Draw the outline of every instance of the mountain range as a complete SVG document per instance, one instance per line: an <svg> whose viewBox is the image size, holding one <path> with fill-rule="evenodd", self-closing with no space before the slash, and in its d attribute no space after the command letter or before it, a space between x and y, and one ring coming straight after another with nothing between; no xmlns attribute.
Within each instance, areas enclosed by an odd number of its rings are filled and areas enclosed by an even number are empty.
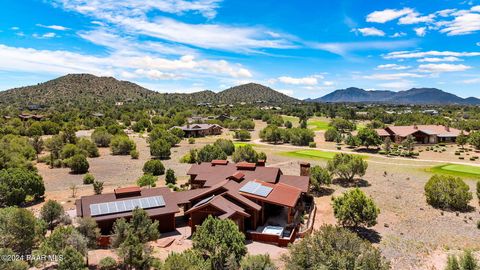
<svg viewBox="0 0 480 270"><path fill-rule="evenodd" d="M118 80L112 77L99 77L89 74L70 74L42 83L35 85L16 88L0 92L0 104L25 106L29 104L35 104L47 106L79 106L101 104L112 104L116 102L150 102L158 105L179 102L195 104L200 103L221 103L228 104L240 102L252 103L259 102L281 104L300 102L299 100L281 93L269 87L254 83L250 83L232 87L217 93L209 90L186 94L176 93L162 93L150 90L131 82ZM480 105L480 99L472 97L464 99L453 94L434 88L414 88L406 91L372 90L366 90L353 87L345 89L340 89L319 98L303 100L306 102L339 103L352 102L401 104L451 104Z"/></svg>
<svg viewBox="0 0 480 270"><path fill-rule="evenodd" d="M118 80L112 77L99 77L89 74L70 74L42 83L35 85L16 88L0 92L0 104L6 105L10 105L14 104L19 105L36 104L48 106L56 104L69 105L67 104L75 105L122 102L127 101L150 101L160 103L182 102L197 103L230 103L243 102L288 103L300 101L267 87L259 84L251 83L235 86L217 93L209 90L186 94L176 93L162 93L150 90L131 82Z"/></svg>
<svg viewBox="0 0 480 270"><path fill-rule="evenodd" d="M366 90L353 87L344 89L340 89L319 98L304 100L308 102L323 102L340 103L351 102L374 103L401 104L453 104L476 105L480 105L480 99L472 97L466 98L462 98L450 93L434 88L413 88L409 90L394 92L396 91L384 90Z"/></svg>

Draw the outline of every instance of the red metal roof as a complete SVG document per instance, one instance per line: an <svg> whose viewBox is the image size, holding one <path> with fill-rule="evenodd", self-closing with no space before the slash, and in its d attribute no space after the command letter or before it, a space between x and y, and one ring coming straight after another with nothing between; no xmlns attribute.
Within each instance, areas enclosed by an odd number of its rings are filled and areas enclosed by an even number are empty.
<svg viewBox="0 0 480 270"><path fill-rule="evenodd" d="M140 187L135 186L131 186L131 187L118 188L114 190L114 193L118 195L123 194L135 193L139 193L141 191Z"/></svg>
<svg viewBox="0 0 480 270"><path fill-rule="evenodd" d="M227 160L212 160L211 163L213 165L226 165L230 162Z"/></svg>
<svg viewBox="0 0 480 270"><path fill-rule="evenodd" d="M254 168L256 167L256 163L242 162L240 162L236 164L237 168Z"/></svg>
<svg viewBox="0 0 480 270"><path fill-rule="evenodd" d="M247 193L239 192L244 196L250 198L255 199L269 203L285 206L293 208L296 204L301 195L302 191L298 188L282 183L273 184L257 180L254 181L263 184L261 185L267 186L273 188L267 197L264 197Z"/></svg>

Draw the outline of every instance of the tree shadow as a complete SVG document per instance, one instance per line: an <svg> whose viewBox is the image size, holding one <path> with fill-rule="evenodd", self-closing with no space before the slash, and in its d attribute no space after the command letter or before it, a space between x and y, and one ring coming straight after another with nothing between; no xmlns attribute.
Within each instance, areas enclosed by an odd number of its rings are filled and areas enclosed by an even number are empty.
<svg viewBox="0 0 480 270"><path fill-rule="evenodd" d="M355 233L361 238L366 240L372 243L378 243L380 242L382 238L380 234L376 231L372 229L361 227L348 227L349 230Z"/></svg>
<svg viewBox="0 0 480 270"><path fill-rule="evenodd" d="M341 185L340 186L345 188L352 187L368 187L372 185L366 180L364 179L354 179L354 181L350 181L345 179L337 178L332 181L333 184Z"/></svg>
<svg viewBox="0 0 480 270"><path fill-rule="evenodd" d="M327 187L323 187L319 190L312 190L311 192L314 197L317 197L328 196L334 193L335 190L332 188Z"/></svg>
<svg viewBox="0 0 480 270"><path fill-rule="evenodd" d="M474 206L468 205L467 204L466 208L462 209L455 209L442 207L438 207L432 206L436 209L441 210L446 212L455 213L469 213L474 212L476 208Z"/></svg>
<svg viewBox="0 0 480 270"><path fill-rule="evenodd" d="M45 197L43 196L39 198L31 201L26 202L21 204L22 205L20 206L25 208L40 204L44 202L45 202Z"/></svg>
<svg viewBox="0 0 480 270"><path fill-rule="evenodd" d="M378 148L357 148L356 147L355 152L362 153L376 154L381 150Z"/></svg>

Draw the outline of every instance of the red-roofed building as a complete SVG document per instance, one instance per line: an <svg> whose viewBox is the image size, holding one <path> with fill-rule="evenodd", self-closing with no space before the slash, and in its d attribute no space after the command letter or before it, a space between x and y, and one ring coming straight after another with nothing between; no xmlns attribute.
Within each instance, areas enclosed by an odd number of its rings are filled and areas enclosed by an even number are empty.
<svg viewBox="0 0 480 270"><path fill-rule="evenodd" d="M129 219L135 207L143 208L153 219L159 220L160 232L172 231L176 229L175 219L176 215L183 215L188 221L193 233L209 215L222 219L231 219L248 238L258 241L273 242L283 246L294 241L300 222L300 218L304 212L313 209L312 200L309 194L309 179L308 172L309 164L300 164L302 176L284 175L279 168L257 166L253 163L240 163L236 164L223 161L213 161L208 163L194 164L189 170L191 189L186 191L172 192L167 187L144 189L134 187L118 188L112 193L88 196L84 196L76 201L77 216L94 218L104 234L109 234L116 219L123 218Z"/></svg>
<svg viewBox="0 0 480 270"><path fill-rule="evenodd" d="M399 143L406 139L408 136L412 136L417 143L423 144L427 144L446 143L455 142L457 137L461 134L462 131L457 129L446 126L440 125L413 125L409 126L389 126L384 129L378 129L376 130L380 137L385 138L390 137L394 142ZM464 134L468 134L466 131Z"/></svg>

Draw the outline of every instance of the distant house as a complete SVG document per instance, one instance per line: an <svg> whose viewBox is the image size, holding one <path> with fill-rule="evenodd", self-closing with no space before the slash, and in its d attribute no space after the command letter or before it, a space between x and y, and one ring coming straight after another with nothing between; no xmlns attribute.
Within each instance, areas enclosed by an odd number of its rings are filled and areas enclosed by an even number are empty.
<svg viewBox="0 0 480 270"><path fill-rule="evenodd" d="M436 115L437 115L439 114L437 110L431 109L426 109L428 110L423 110L422 113L424 114L433 115L431 116Z"/></svg>
<svg viewBox="0 0 480 270"><path fill-rule="evenodd" d="M28 121L30 119L38 121L42 120L45 117L43 116L44 115L34 114L23 113L18 116L22 121Z"/></svg>
<svg viewBox="0 0 480 270"><path fill-rule="evenodd" d="M103 118L105 115L102 113L94 112L96 113L92 113L92 116L100 118Z"/></svg>
<svg viewBox="0 0 480 270"><path fill-rule="evenodd" d="M183 126L179 127L177 126L173 128L178 128L182 129L185 133L186 138L187 137L198 137L212 135L219 135L221 134L223 129L221 126L214 124L190 124Z"/></svg>
<svg viewBox="0 0 480 270"><path fill-rule="evenodd" d="M399 143L406 139L409 136L413 136L416 142L422 144L433 144L443 142L455 142L457 137L461 134L460 130L446 126L440 125L411 125L409 126L390 126L384 129L376 129L376 130L380 137L384 138L390 137L394 142Z"/></svg>
<svg viewBox="0 0 480 270"><path fill-rule="evenodd" d="M229 219L235 222L248 239L285 246L295 241L301 222L301 217L304 212L314 209L313 199L309 194L309 176L310 164L304 162L300 166L301 176L284 175L279 168L265 167L265 162L253 163L231 163L225 160L213 160L213 161L193 165L188 172L190 176L191 190L172 192L166 187L143 189L136 187L119 188L112 193L88 196L84 196L76 201L76 211L78 217L91 217L96 220L103 235L110 235L115 219L122 218L131 219L133 208L143 208L151 218L159 221L159 232L176 231L176 218L183 217L191 227L193 233L200 224L210 215L222 219Z"/></svg>

